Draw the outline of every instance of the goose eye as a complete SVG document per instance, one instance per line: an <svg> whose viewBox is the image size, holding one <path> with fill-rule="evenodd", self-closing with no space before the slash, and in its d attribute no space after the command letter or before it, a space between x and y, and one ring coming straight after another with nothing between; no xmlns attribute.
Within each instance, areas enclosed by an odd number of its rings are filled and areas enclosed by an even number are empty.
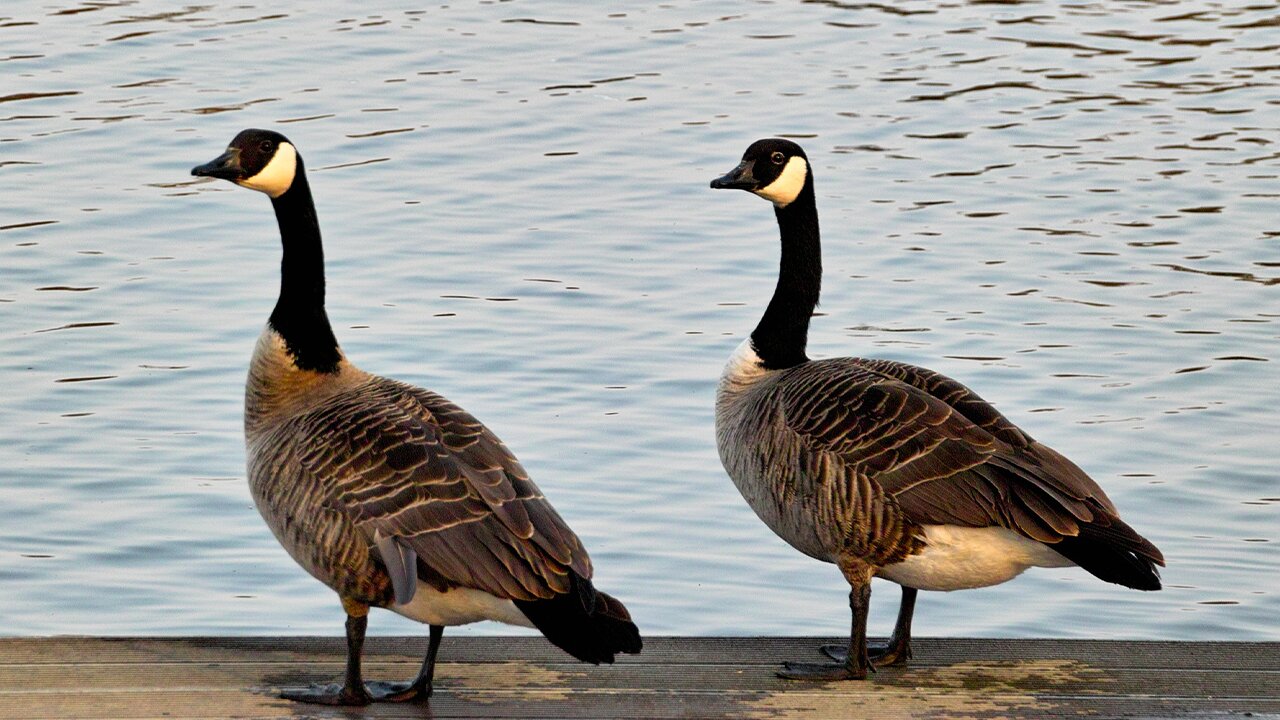
<svg viewBox="0 0 1280 720"><path fill-rule="evenodd" d="M264 153L271 153L273 145L271 140L262 140L259 146L260 151Z"/></svg>
<svg viewBox="0 0 1280 720"><path fill-rule="evenodd" d="M782 165L785 158L784 153L775 151L771 156L771 161L776 165Z"/></svg>

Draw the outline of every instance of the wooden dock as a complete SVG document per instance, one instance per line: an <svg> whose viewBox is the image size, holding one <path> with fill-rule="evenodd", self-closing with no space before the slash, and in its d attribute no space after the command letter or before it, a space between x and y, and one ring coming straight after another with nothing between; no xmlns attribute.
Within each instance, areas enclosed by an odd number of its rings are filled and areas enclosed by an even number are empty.
<svg viewBox="0 0 1280 720"><path fill-rule="evenodd" d="M340 678L345 648L338 638L0 638L0 719L9 720L128 718L132 719L297 718L722 718L742 719L1052 717L1218 718L1226 716L1280 717L1280 643L1042 640L917 639L915 663L908 669L883 669L867 681L817 684L779 680L772 673L782 659L818 659L817 645L837 638L647 638L644 654L599 668L575 662L538 637L450 637L446 634L431 703L344 709L298 704L275 697L279 687ZM371 637L366 648L366 678L408 680L417 671L426 638Z"/></svg>

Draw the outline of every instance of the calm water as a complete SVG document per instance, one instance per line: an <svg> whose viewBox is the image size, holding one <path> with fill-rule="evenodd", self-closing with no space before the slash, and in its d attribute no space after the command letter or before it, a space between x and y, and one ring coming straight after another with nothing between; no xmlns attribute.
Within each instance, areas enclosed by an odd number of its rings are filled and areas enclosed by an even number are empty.
<svg viewBox="0 0 1280 720"><path fill-rule="evenodd" d="M875 355L923 364L968 382L1033 434L1081 463L1170 561L1165 592L1144 594L1109 586L1077 570L1037 570L997 589L921 596L920 634L1280 640L1280 420L1280 6L1266 3L669 3L620 9L565 2L484 2L344 14L324 3L278 2L216 6L54 0L5 3L0 12L0 465L0 633L13 634L341 633L336 597L293 565L260 521L245 488L240 419L244 366L276 293L279 246L269 204L262 196L187 175L249 125L285 131L307 158L327 243L330 315L350 357L366 369L427 385L470 409L506 439L593 552L600 586L624 598L648 634L846 633L847 589L835 568L794 553L753 517L719 466L712 435L713 387L724 358L753 326L774 284L778 239L766 202L706 188L758 136L797 137L814 159L828 275L810 353ZM876 586L872 633L888 631L898 591ZM378 633L422 632L384 612L372 624Z"/></svg>

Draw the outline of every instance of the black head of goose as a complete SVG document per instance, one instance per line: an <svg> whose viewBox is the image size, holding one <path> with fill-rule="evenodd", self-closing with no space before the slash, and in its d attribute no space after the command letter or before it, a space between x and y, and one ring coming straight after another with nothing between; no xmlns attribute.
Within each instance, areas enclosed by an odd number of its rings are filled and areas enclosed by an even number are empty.
<svg viewBox="0 0 1280 720"><path fill-rule="evenodd" d="M245 419L249 485L257 507L281 544L304 569L336 591L347 614L348 661L344 683L286 690L285 698L328 704L359 705L378 700L402 701L430 696L436 655L444 626L491 620L539 628L551 642L584 662L613 662L616 652L639 653L642 641L623 603L592 587L592 565L583 546L502 442L477 419L436 393L361 371L345 359L324 311L325 284L320 231L302 158L286 137L272 131L251 129L240 132L221 156L192 170L193 175L225 179L271 197L283 245L280 296L256 347L247 381ZM430 625L430 642L419 677L408 683L363 682L359 666L369 607L381 607Z"/></svg>
<svg viewBox="0 0 1280 720"><path fill-rule="evenodd" d="M917 591L977 588L1007 581L1028 568L1078 565L1103 580L1141 590L1159 590L1160 551L1126 524L1101 488L1074 463L1027 435L969 388L936 372L898 362L845 357L810 362L805 353L809 320L818 301L821 276L819 229L812 170L803 149L787 139L763 139L750 145L736 169L710 183L712 188L744 189L772 202L780 231L781 257L777 288L760 322L727 362L716 393L717 448L726 470L754 511L774 532L803 553L838 565L851 587L852 630L848 646L825 646L835 664L786 663L779 676L798 679L861 679L872 666L903 664L910 656L910 624ZM893 635L887 645L867 648L866 621L873 575L901 584L904 593Z"/></svg>

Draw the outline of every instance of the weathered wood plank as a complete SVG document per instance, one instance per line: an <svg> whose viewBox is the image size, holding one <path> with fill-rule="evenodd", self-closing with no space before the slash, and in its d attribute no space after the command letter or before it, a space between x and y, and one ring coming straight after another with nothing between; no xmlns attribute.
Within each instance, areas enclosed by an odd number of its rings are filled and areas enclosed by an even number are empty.
<svg viewBox="0 0 1280 720"><path fill-rule="evenodd" d="M345 648L338 638L0 638L0 720L62 720L68 718L352 718L817 718L1039 717L1122 716L1186 718L1249 713L1280 718L1280 643L1167 643L1108 641L920 639L912 668L883 670L865 682L814 684L782 681L772 671L782 659L816 658L817 638L651 638L643 655L598 668L573 662L540 638L463 638L447 639L437 674L437 693L429 705L382 705L353 710L301 705L276 698L279 687L339 677ZM366 676L399 680L414 675L424 643L418 638L371 638L367 649Z"/></svg>
<svg viewBox="0 0 1280 720"><path fill-rule="evenodd" d="M1239 668L1280 671L1280 642L1199 642L1100 640L929 638L914 638L913 666L948 665L964 661L1051 658L1083 661L1097 667L1169 668L1233 670ZM48 638L0 638L0 665L77 662L135 662L166 657L175 662L205 662L223 660L286 662L312 662L323 656L341 659L346 652L342 637L244 637L106 638L67 636ZM816 657L815 648L826 643L844 643L848 638L740 637L646 637L642 655L625 657L626 662L645 664L720 664L729 659L733 664L774 666L783 661ZM540 637L450 637L447 633L440 654L441 662L491 662L515 659L554 663L565 662L566 655ZM417 662L427 646L424 637L371 637L366 640L365 657Z"/></svg>
<svg viewBox="0 0 1280 720"><path fill-rule="evenodd" d="M968 661L947 665L884 669L875 676L873 686L915 689L927 693L946 693L964 685L982 684L992 692L1049 692L1059 695L1092 696L1141 693L1153 697L1227 697L1280 699L1280 674L1274 671L1226 670L1099 668L1078 661L1055 659L1024 659L999 661ZM435 687L442 689L486 688L486 678L496 688L570 685L577 690L621 690L651 688L676 692L715 691L776 692L795 689L797 683L777 678L771 667L737 665L725 660L723 664L643 664L624 661L614 666L594 667L573 662L539 663L508 661L489 663L440 662ZM17 688L38 693L152 689L189 684L197 676L201 687L211 690L277 686L339 681L344 671L344 662L327 658L308 663L243 662L173 663L79 663L0 666L0 688ZM409 680L417 673L420 661L392 662L377 660L364 663L366 679Z"/></svg>
<svg viewBox="0 0 1280 720"><path fill-rule="evenodd" d="M819 691L772 693L668 693L645 691L602 693L542 691L536 692L489 691L482 694L441 693L427 705L376 704L367 708L331 708L298 704L274 698L191 688L162 692L91 693L50 697L28 694L4 695L0 717L28 720L82 720L174 718L197 720L212 718L481 718L610 719L647 718L822 719L857 718L895 719L1023 717L1040 718L1093 717L1193 718L1248 714L1252 718L1280 717L1280 702L1225 698L1206 703L1164 698L1065 698L1024 695L977 695L968 692L946 695L888 694L855 696Z"/></svg>

